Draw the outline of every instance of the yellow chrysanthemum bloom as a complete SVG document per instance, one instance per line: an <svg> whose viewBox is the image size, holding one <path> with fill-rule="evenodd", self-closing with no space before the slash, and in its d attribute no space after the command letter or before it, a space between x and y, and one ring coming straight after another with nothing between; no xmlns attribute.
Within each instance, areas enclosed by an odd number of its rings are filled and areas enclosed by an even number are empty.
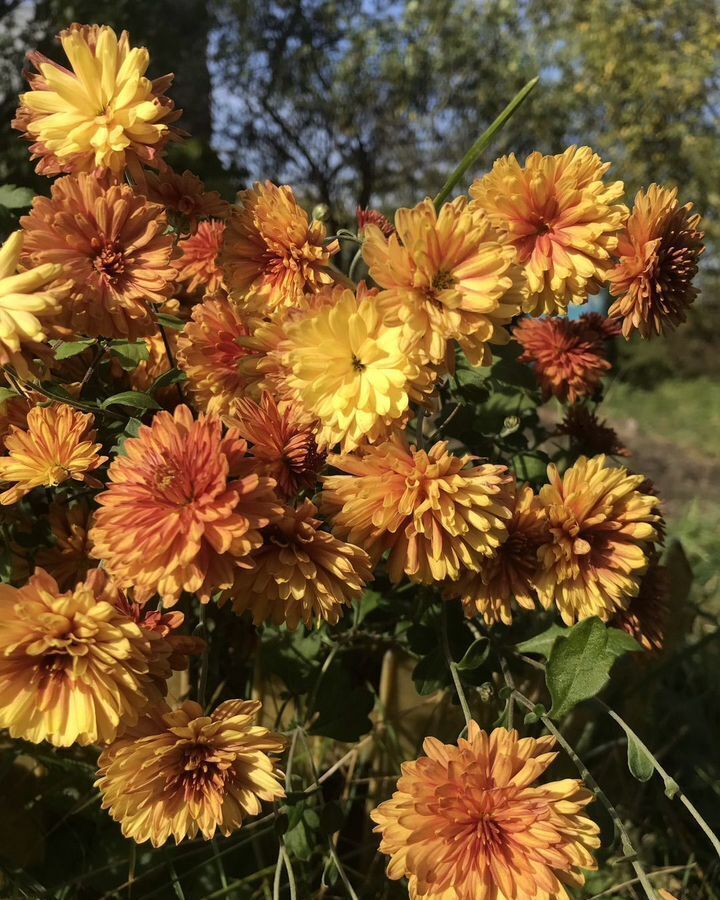
<svg viewBox="0 0 720 900"><path fill-rule="evenodd" d="M565 313L569 304L579 305L586 302L589 294L597 293L613 263L612 256L628 212L625 206L617 203L623 192L623 182L604 183L603 178L610 166L589 148L572 146L562 154L547 157L536 152L530 155L522 167L513 153L496 161L490 173L474 182L469 191L476 204L488 217L503 243L514 248L526 278L523 305L524 311L539 314Z"/></svg>
<svg viewBox="0 0 720 900"><path fill-rule="evenodd" d="M582 871L598 868L591 852L600 846L598 826L584 813L593 796L577 778L539 784L535 783L556 757L553 737L519 739L518 732L498 728L488 735L473 720L468 726L468 737L448 746L429 736L423 743L424 757L404 763L395 794L370 814L382 839L379 850L390 857L386 875L393 881L408 877L411 900L570 900L566 885L582 886L586 880Z"/></svg>
<svg viewBox="0 0 720 900"><path fill-rule="evenodd" d="M398 209L395 218L396 231L388 236L375 224L366 225L363 255L373 278L382 289L375 302L391 326L403 324L425 360L437 363L445 362L449 341L457 340L473 365L489 365L491 355L488 343L507 343L508 336L504 328L520 310L519 282L513 270L514 250L499 244L484 215L469 207L466 198L458 198L437 212L431 200L426 199L412 209Z"/></svg>
<svg viewBox="0 0 720 900"><path fill-rule="evenodd" d="M403 424L410 414L410 401L419 401L431 387L430 373L420 367L410 351L402 327L387 327L374 298L359 300L349 289L337 292L336 305L319 310L287 325L282 350L286 384L302 407L321 424L316 438L319 448L341 445L344 451L352 450L364 442L375 442L387 437L392 428Z"/></svg>
<svg viewBox="0 0 720 900"><path fill-rule="evenodd" d="M240 828L245 817L256 815L261 811L261 801L273 802L285 796L273 755L282 753L285 743L283 736L253 724L261 705L259 701L227 700L207 716L199 704L187 700L176 712L160 708L149 714L101 754L99 761L99 778L96 784L103 796L102 805L121 826L123 834L139 843L149 840L157 848L172 836L176 843L201 833L205 840L211 840L217 831L226 836Z"/></svg>
<svg viewBox="0 0 720 900"><path fill-rule="evenodd" d="M35 742L47 740L57 746L114 741L120 727L134 724L148 705L161 702L171 670L169 660L173 648L159 634L139 626L117 604L121 597L102 570L94 569L83 583L63 594L54 579L43 570L38 568L28 584L19 589L0 584L0 728L8 728L12 736Z"/></svg>
<svg viewBox="0 0 720 900"><path fill-rule="evenodd" d="M330 465L348 474L325 476L320 510L331 519L334 534L366 550L375 563L389 549L388 569L391 580L397 583L405 573L415 582L432 583L448 578L456 580L464 569L477 571L483 557L493 555L507 536L506 522L511 518L511 479L504 466L494 465L469 466L474 457L454 455L447 450L447 442L438 442L427 452L408 445L403 434L395 434L390 440L376 446L363 447L357 454L332 455L327 459Z"/></svg>
<svg viewBox="0 0 720 900"><path fill-rule="evenodd" d="M138 172L141 163L156 164L169 138L175 136L169 124L180 116L163 92L171 83L172 75L151 82L145 75L149 62L149 52L144 48L131 48L127 31L118 38L110 26L74 24L60 34L60 40L72 70L55 63L36 51L28 57L38 72L28 76L31 91L20 95L20 105L13 126L35 142L31 148L33 158L40 158L38 172L53 176L62 172L89 172L108 169L118 177L128 166Z"/></svg>
<svg viewBox="0 0 720 900"><path fill-rule="evenodd" d="M54 284L51 290L44 290L61 276L63 269L62 265L45 263L18 273L18 266L23 247L24 237L22 231L15 231L0 248L0 364L17 364L24 374L25 368L19 356L22 343L39 342L46 340L46 332L40 319L57 314L61 308L62 286Z"/></svg>
<svg viewBox="0 0 720 900"><path fill-rule="evenodd" d="M91 429L94 421L92 414L83 414L64 403L48 407L35 407L27 415L27 430L12 426L11 433L5 438L5 448L8 455L0 458L0 482L16 482L13 486L0 495L0 505L8 505L16 502L37 486L54 487L68 479L87 480L86 473L99 467L107 458L99 455L101 444L94 443L95 431Z"/></svg>
<svg viewBox="0 0 720 900"><path fill-rule="evenodd" d="M582 457L561 477L554 465L548 467L549 483L541 489L538 496L546 516L550 539L538 551L541 564L536 583L539 597L546 609L556 604L566 625L595 615L606 621L619 610L624 610L639 591L642 577L648 566L661 517L657 513L658 499L642 490L645 480L643 475L630 475L626 469L609 465L604 455L590 459Z"/></svg>

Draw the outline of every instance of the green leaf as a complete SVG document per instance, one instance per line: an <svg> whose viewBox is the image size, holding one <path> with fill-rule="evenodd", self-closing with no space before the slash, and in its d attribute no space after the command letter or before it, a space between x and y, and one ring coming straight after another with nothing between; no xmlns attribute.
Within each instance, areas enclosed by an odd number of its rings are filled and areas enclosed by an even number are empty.
<svg viewBox="0 0 720 900"><path fill-rule="evenodd" d="M63 360L80 354L95 344L95 339L90 340L84 340L73 342L61 342L55 346L55 360Z"/></svg>
<svg viewBox="0 0 720 900"><path fill-rule="evenodd" d="M617 658L628 652L643 652L642 646L626 632L619 629L612 628L608 628L607 633L608 639L607 650Z"/></svg>
<svg viewBox="0 0 720 900"><path fill-rule="evenodd" d="M627 731L627 752L628 766L631 773L635 778L641 782L646 782L650 780L655 770L654 762L652 758L638 739L631 731Z"/></svg>
<svg viewBox="0 0 720 900"><path fill-rule="evenodd" d="M123 405L146 410L159 410L162 408L153 397L146 393L134 391L125 391L111 396L102 402L102 408L107 408L113 405Z"/></svg>
<svg viewBox="0 0 720 900"><path fill-rule="evenodd" d="M550 461L548 455L541 451L517 453L512 459L511 465L519 481L526 482L535 485L547 482L547 467Z"/></svg>
<svg viewBox="0 0 720 900"><path fill-rule="evenodd" d="M31 206L35 195L31 188L23 187L10 184L0 186L0 206L10 209L23 209Z"/></svg>
<svg viewBox="0 0 720 900"><path fill-rule="evenodd" d="M442 650L437 648L421 659L413 671L412 676L417 693L422 696L430 695L450 684L450 676L445 656Z"/></svg>
<svg viewBox="0 0 720 900"><path fill-rule="evenodd" d="M9 399L20 396L14 391L4 387L0 387L0 404L2 404Z"/></svg>
<svg viewBox="0 0 720 900"><path fill-rule="evenodd" d="M558 637L565 637L568 633L568 629L554 623L545 631L515 646L522 653L529 653L548 658Z"/></svg>
<svg viewBox="0 0 720 900"><path fill-rule="evenodd" d="M483 664L489 655L490 647L489 640L485 637L480 637L473 642L467 650L459 663L457 663L457 669L461 671L473 671Z"/></svg>
<svg viewBox="0 0 720 900"><path fill-rule="evenodd" d="M322 677L315 699L315 708L318 714L311 729L311 733L350 743L357 740L373 728L369 715L374 706L375 697L371 690L363 684L354 684L347 670L336 662Z"/></svg>
<svg viewBox="0 0 720 900"><path fill-rule="evenodd" d="M177 368L173 368L157 377L150 388L149 393L153 394L158 390L187 381L187 374Z"/></svg>
<svg viewBox="0 0 720 900"><path fill-rule="evenodd" d="M284 838L285 845L292 857L304 861L309 860L314 850L319 845L318 832L320 828L320 818L317 812L306 803L301 802L290 807L288 811L289 819L289 826Z"/></svg>
<svg viewBox="0 0 720 900"><path fill-rule="evenodd" d="M117 359L124 370L129 371L134 370L141 361L145 361L149 359L149 350L144 340L132 341L113 340L110 345L111 349L111 355Z"/></svg>
<svg viewBox="0 0 720 900"><path fill-rule="evenodd" d="M182 330L186 324L182 319L163 313L156 313L156 319L162 326L176 330Z"/></svg>
<svg viewBox="0 0 720 900"><path fill-rule="evenodd" d="M125 444L128 438L134 438L138 436L140 427L142 427L142 422L136 418L130 418L126 424L123 430L120 434L116 443L113 448L114 454L123 456L126 455L125 448Z"/></svg>

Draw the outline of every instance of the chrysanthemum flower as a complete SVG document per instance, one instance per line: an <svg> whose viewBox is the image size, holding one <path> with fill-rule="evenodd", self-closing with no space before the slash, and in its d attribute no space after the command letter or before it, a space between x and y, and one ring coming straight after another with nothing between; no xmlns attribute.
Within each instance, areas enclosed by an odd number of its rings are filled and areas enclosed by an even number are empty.
<svg viewBox="0 0 720 900"><path fill-rule="evenodd" d="M638 594L630 600L628 607L616 613L609 624L625 631L648 651L658 651L663 648L670 609L670 581L667 569L654 559L642 578Z"/></svg>
<svg viewBox="0 0 720 900"><path fill-rule="evenodd" d="M18 269L25 236L21 231L15 231L0 248L0 365L15 365L23 376L27 368L20 355L21 345L44 341L47 335L41 319L57 314L61 308L61 301L67 286L60 281L64 273L64 269L60 262L43 261L19 273Z"/></svg>
<svg viewBox="0 0 720 900"><path fill-rule="evenodd" d="M99 454L102 445L95 442L94 420L92 414L83 414L64 403L47 407L36 406L28 413L26 430L13 426L5 441L6 456L0 458L0 482L13 482L14 486L0 494L0 505L8 505L16 502L37 486L54 487L69 479L96 481L86 474L96 469L107 459Z"/></svg>
<svg viewBox="0 0 720 900"><path fill-rule="evenodd" d="M623 446L616 431L603 420L599 419L595 412L585 405L575 404L566 411L564 419L558 428L558 433L568 435L571 440L571 444L579 447L583 453L592 455L603 454L627 457L631 455L629 450Z"/></svg>
<svg viewBox="0 0 720 900"><path fill-rule="evenodd" d="M129 374L130 384L135 391L148 392L159 377L169 372L173 367L169 357L165 342L158 329L152 335L144 337L144 341L148 351L148 359L140 361L137 365ZM175 405L179 398L176 385L172 385L167 387L158 389L155 394L155 400L169 407ZM178 333L175 329L167 328L165 334L174 360L176 352Z"/></svg>
<svg viewBox="0 0 720 900"><path fill-rule="evenodd" d="M549 541L539 549L541 569L536 582L539 597L546 609L556 604L565 623L571 625L577 620L597 616L606 621L616 612L626 608L639 591L641 578L648 566L652 545L658 534L657 498L642 491L643 475L629 475L626 469L610 467L604 455L589 459L582 457L561 477L554 465L548 467L549 484L540 489L539 499L545 510L549 531Z"/></svg>
<svg viewBox="0 0 720 900"><path fill-rule="evenodd" d="M605 342L593 328L587 329L581 319L575 320L554 317L537 319L523 318L513 330L513 337L524 349L519 361L533 364L535 374L540 385L545 399L553 395L563 402L575 403L579 398L593 395L600 385L605 374L612 368L606 357Z"/></svg>
<svg viewBox="0 0 720 900"><path fill-rule="evenodd" d="M517 732L498 728L488 735L474 721L469 724L467 740L460 738L457 745L447 745L429 736L423 743L424 757L404 763L395 794L370 814L382 837L380 851L390 857L386 875L391 879L410 878L410 898L425 900L570 900L566 885L581 886L585 881L582 871L598 868L591 851L600 846L598 826L584 813L593 796L577 778L538 784L537 780L556 757L553 737L519 739Z"/></svg>
<svg viewBox="0 0 720 900"><path fill-rule="evenodd" d="M143 190L149 199L163 206L168 211L169 217L179 228L182 233L193 233L197 228L199 220L208 218L224 220L230 216L231 206L227 201L223 200L218 192L206 190L204 185L198 176L187 170L181 174L166 167L160 173L147 172Z"/></svg>
<svg viewBox="0 0 720 900"><path fill-rule="evenodd" d="M358 301L350 289L339 293L336 304L286 325L283 359L287 370L286 383L300 405L320 423L317 438L319 447L329 447L341 444L346 452L367 441L375 442L387 436L393 427L403 424L409 416L411 400L418 401L431 389L430 376L407 345L402 327L387 327L374 298Z"/></svg>
<svg viewBox="0 0 720 900"><path fill-rule="evenodd" d="M470 466L472 456L456 456L447 451L447 442L437 442L428 452L410 447L402 435L396 434L388 442L363 448L356 454L330 455L329 464L347 474L325 476L320 510L331 519L334 534L366 550L375 564L389 549L388 569L391 580L397 583L406 573L414 582L437 583L447 577L456 580L465 568L477 572L484 556L492 555L507 536L507 522L512 516L511 479L505 466L493 465Z"/></svg>
<svg viewBox="0 0 720 900"><path fill-rule="evenodd" d="M363 234L367 225L372 224L378 227L385 237L390 237L395 231L394 225L381 213L377 210L358 206L356 209L356 218L359 234Z"/></svg>
<svg viewBox="0 0 720 900"><path fill-rule="evenodd" d="M221 262L225 270L228 287L237 297L265 314L270 314L279 308L304 307L304 293L314 291L334 280L326 269L332 257L340 249L337 240L325 245L326 229L322 222L308 219L306 212L299 206L290 186L276 186L268 180L238 194L237 206L229 220Z"/></svg>
<svg viewBox="0 0 720 900"><path fill-rule="evenodd" d="M53 62L37 51L28 57L37 72L27 75L31 91L20 95L20 103L13 126L34 142L31 147L32 159L39 159L37 172L52 176L64 172L96 172L107 170L120 177L128 166L136 176L142 164L157 166L167 141L178 134L169 125L181 115L164 92L172 82L172 74L150 82L145 76L149 63L149 52L144 48L131 48L127 32L122 32L119 39L109 26L74 24L60 33L60 41L72 69Z"/></svg>
<svg viewBox="0 0 720 900"><path fill-rule="evenodd" d="M207 645L203 639L197 636L180 634L176 633L183 624L185 617L183 613L178 611L163 612L162 609L153 610L144 605L131 600L125 595L119 592L119 596L114 605L144 629L155 633L164 639L169 648L169 663L174 672L187 669L190 655L196 655L203 652Z"/></svg>
<svg viewBox="0 0 720 900"><path fill-rule="evenodd" d="M522 167L513 154L496 161L491 172L473 184L470 193L498 233L502 242L514 248L526 279L524 310L535 314L565 312L570 304L583 304L590 294L597 293L606 278L618 240L618 234L627 216L627 208L617 202L623 193L623 182L604 183L603 178L609 168L590 148L572 146L562 154L551 156L532 153Z"/></svg>
<svg viewBox="0 0 720 900"><path fill-rule="evenodd" d="M136 600L144 602L157 592L167 606L176 603L182 592L195 593L206 603L214 591L232 586L235 567L263 541L259 530L282 512L273 495L273 480L253 474L234 477L245 453L245 443L232 431L223 438L220 420L202 415L196 421L187 407L180 404L173 414L163 411L156 414L150 427L142 426L138 437L125 441L125 456L117 457L109 469L109 489L96 498L99 506L90 535L94 554L122 587L133 587Z"/></svg>
<svg viewBox="0 0 720 900"><path fill-rule="evenodd" d="M233 415L225 420L251 445L251 455L247 463L248 468L275 479L278 492L289 498L293 497L303 488L312 489L317 481L317 473L325 463L325 453L318 451L313 428L305 425L299 421L295 407L289 406L281 412L271 394L264 393L259 404L247 398L240 399L234 404Z"/></svg>
<svg viewBox="0 0 720 900"><path fill-rule="evenodd" d="M178 280L189 294L200 291L209 296L225 290L224 272L219 262L219 256L222 249L226 224L219 219L200 222L194 234L177 242L182 255L174 261Z"/></svg>
<svg viewBox="0 0 720 900"><path fill-rule="evenodd" d="M345 608L361 596L365 586L373 578L370 560L365 551L322 530L322 521L316 518L317 510L311 501L305 500L299 508L286 507L282 517L263 530L264 545L251 553L252 569L238 570L234 586L226 595L232 600L233 609L239 613L249 610L256 625L269 621L295 629L301 621L310 628L317 620L337 624Z"/></svg>
<svg viewBox="0 0 720 900"><path fill-rule="evenodd" d="M535 579L539 567L538 548L549 539L543 510L529 485L517 486L512 503L512 517L507 523L507 538L497 549L495 555L481 558L478 571L465 573L448 589L447 596L460 597L467 616L482 615L486 624L491 625L501 622L508 625L512 624L512 610L511 603L513 599L524 609L534 609L536 600Z"/></svg>
<svg viewBox="0 0 720 900"><path fill-rule="evenodd" d="M168 661L171 649L160 636L137 625L115 605L117 593L102 570L92 570L85 581L63 594L53 577L39 568L26 586L19 589L0 584L0 727L9 729L11 736L37 742L45 739L58 746L112 742L121 726L133 725L148 706L161 702L171 670Z"/></svg>
<svg viewBox="0 0 720 900"><path fill-rule="evenodd" d="M387 238L375 224L366 225L363 254L373 279L383 288L375 301L390 325L403 324L427 361L445 363L448 341L457 340L473 365L487 365L491 358L488 342L506 343L508 338L504 327L520 310L520 296L516 289L512 267L514 252L498 243L484 216L469 208L466 199L458 198L437 212L431 200L426 199L412 209L398 209L395 218L396 233Z"/></svg>
<svg viewBox="0 0 720 900"><path fill-rule="evenodd" d="M5 449L5 437L10 433L13 427L23 429L27 428L27 416L31 409L40 401L47 401L44 396L34 392L30 395L20 394L5 395L0 401L0 450Z"/></svg>
<svg viewBox="0 0 720 900"><path fill-rule="evenodd" d="M272 802L285 796L273 756L282 752L285 742L283 736L253 724L261 705L259 701L227 700L210 715L205 715L200 704L187 700L177 711L156 710L102 753L99 760L99 778L96 784L103 797L103 806L121 826L123 834L139 843L150 840L155 847L162 845L172 836L176 843L200 834L209 841L217 831L226 836L241 827L244 818L261 812L261 801Z"/></svg>
<svg viewBox="0 0 720 900"><path fill-rule="evenodd" d="M168 221L162 208L123 184L105 186L103 181L89 175L63 177L53 184L51 198L36 197L29 215L20 220L26 234L23 258L35 264L63 263L63 273L72 283L70 302L64 305L68 324L80 335L135 338L152 333L156 329L150 306L165 301L172 289L176 271L170 264L173 248L173 237L166 232Z"/></svg>
<svg viewBox="0 0 720 900"><path fill-rule="evenodd" d="M236 400L246 394L257 396L262 375L257 369L257 361L263 354L250 349L245 342L258 323L238 310L229 300L208 298L193 308L192 319L178 337L177 363L187 376L187 385L196 403L207 412L222 415L230 413Z"/></svg>
<svg viewBox="0 0 720 900"><path fill-rule="evenodd" d="M617 299L610 308L608 315L622 319L622 331L627 339L635 328L645 338L671 330L686 320L686 311L699 293L692 283L698 269L698 260L704 249L700 215L691 215L692 204L679 205L676 188L668 189L652 184L646 192L640 190L635 199L635 204L617 248L618 265L609 272L610 291Z"/></svg>
<svg viewBox="0 0 720 900"><path fill-rule="evenodd" d="M48 572L57 582L61 589L66 590L85 578L88 571L94 564L90 557L89 529L92 515L87 503L83 498L71 503L54 501L49 507L48 520L54 544L48 548L40 549L37 554L37 564Z"/></svg>

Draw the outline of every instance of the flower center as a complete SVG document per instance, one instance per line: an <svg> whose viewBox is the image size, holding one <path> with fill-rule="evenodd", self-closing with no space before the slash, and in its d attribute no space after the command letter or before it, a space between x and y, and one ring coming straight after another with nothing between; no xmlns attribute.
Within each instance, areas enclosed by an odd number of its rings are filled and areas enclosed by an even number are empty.
<svg viewBox="0 0 720 900"><path fill-rule="evenodd" d="M184 752L181 764L183 770L174 780L182 789L185 802L198 798L211 791L222 790L227 774L227 768L221 766L221 758L212 747L205 744L195 744L188 747Z"/></svg>
<svg viewBox="0 0 720 900"><path fill-rule="evenodd" d="M504 833L502 828L490 814L482 814L478 820L476 826L476 837L486 854L494 853L501 849L504 843Z"/></svg>
<svg viewBox="0 0 720 900"><path fill-rule="evenodd" d="M125 259L121 248L118 242L114 241L103 246L93 260L93 264L96 270L109 282L113 283L124 274L125 268Z"/></svg>
<svg viewBox="0 0 720 900"><path fill-rule="evenodd" d="M366 366L357 356L353 355L352 358L352 366L355 371L362 372L366 370Z"/></svg>
<svg viewBox="0 0 720 900"><path fill-rule="evenodd" d="M456 283L454 277L448 272L440 269L433 280L432 285L433 291L437 292L453 288Z"/></svg>

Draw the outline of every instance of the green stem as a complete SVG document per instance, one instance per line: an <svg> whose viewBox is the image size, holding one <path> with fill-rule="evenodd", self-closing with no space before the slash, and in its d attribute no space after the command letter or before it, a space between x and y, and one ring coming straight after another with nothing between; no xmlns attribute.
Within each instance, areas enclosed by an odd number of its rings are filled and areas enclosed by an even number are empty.
<svg viewBox="0 0 720 900"><path fill-rule="evenodd" d="M441 632L442 646L460 704L465 718L467 727L473 719L456 664L452 657L449 642L447 624L447 602L442 600L441 623Z"/></svg>
<svg viewBox="0 0 720 900"><path fill-rule="evenodd" d="M195 631L202 637L205 642L205 647L201 655L197 694L198 694L198 703L205 709L208 676L209 664L209 644L206 623L206 606L201 602L198 616L199 622Z"/></svg>
<svg viewBox="0 0 720 900"><path fill-rule="evenodd" d="M467 152L458 166L449 177L436 197L434 203L437 210L439 209L468 170L473 165L488 146L498 132L506 123L535 87L539 80L539 75L528 82L503 110L490 126L478 139Z"/></svg>
<svg viewBox="0 0 720 900"><path fill-rule="evenodd" d="M356 269L360 262L362 258L362 241L359 247L354 256L351 262L348 272L348 276L350 280L354 282L354 277Z"/></svg>

